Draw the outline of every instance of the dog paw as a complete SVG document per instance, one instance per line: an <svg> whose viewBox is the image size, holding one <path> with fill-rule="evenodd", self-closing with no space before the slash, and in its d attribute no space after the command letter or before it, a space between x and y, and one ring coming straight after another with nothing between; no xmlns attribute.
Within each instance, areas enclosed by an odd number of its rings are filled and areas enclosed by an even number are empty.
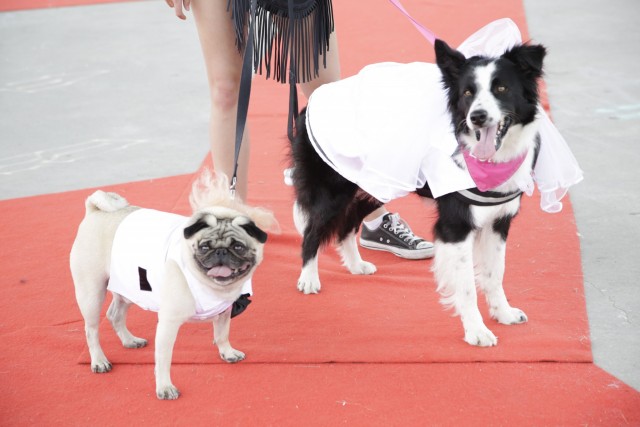
<svg viewBox="0 0 640 427"><path fill-rule="evenodd" d="M134 338L132 339L122 343L125 348L140 348L145 347L148 343L149 342L145 339L140 338L136 337L132 337Z"/></svg>
<svg viewBox="0 0 640 427"><path fill-rule="evenodd" d="M112 370L112 365L107 359L103 359L95 362L91 361L91 368L92 372L97 373L106 373Z"/></svg>
<svg viewBox="0 0 640 427"><path fill-rule="evenodd" d="M180 395L179 391L176 387L172 385L156 388L156 392L158 399L163 400L173 400L177 399Z"/></svg>
<svg viewBox="0 0 640 427"><path fill-rule="evenodd" d="M488 347L497 345L498 338L485 326L481 324L481 327L477 327L465 329L465 336L464 340L469 344L476 346L484 347Z"/></svg>
<svg viewBox="0 0 640 427"><path fill-rule="evenodd" d="M230 349L232 350L222 353L221 351L220 356L224 361L225 361L229 363L236 363L241 361L245 359L245 355L244 353L240 351L235 349Z"/></svg>
<svg viewBox="0 0 640 427"><path fill-rule="evenodd" d="M377 270L376 266L372 263L365 261L361 261L355 264L347 267L351 274L358 275L369 275L375 273Z"/></svg>
<svg viewBox="0 0 640 427"><path fill-rule="evenodd" d="M304 280L300 279L297 285L297 289L301 292L305 294L315 294L319 293L321 286L319 282L311 281Z"/></svg>
<svg viewBox="0 0 640 427"><path fill-rule="evenodd" d="M492 317L502 324L513 325L527 322L528 318L526 314L521 310L517 308L509 307L504 310L497 310L494 312L492 312Z"/></svg>

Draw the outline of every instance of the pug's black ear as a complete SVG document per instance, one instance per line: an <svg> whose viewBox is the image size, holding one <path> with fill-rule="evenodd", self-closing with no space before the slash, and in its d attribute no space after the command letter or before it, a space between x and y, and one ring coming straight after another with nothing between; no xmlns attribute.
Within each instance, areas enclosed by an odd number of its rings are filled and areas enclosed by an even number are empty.
<svg viewBox="0 0 640 427"><path fill-rule="evenodd" d="M210 224L205 220L205 216L200 216L194 223L187 226L184 230L184 238L189 239L199 231L210 226Z"/></svg>
<svg viewBox="0 0 640 427"><path fill-rule="evenodd" d="M259 242L264 244L267 240L267 233L262 230L252 221L248 222L250 223L240 225L249 235L259 241Z"/></svg>

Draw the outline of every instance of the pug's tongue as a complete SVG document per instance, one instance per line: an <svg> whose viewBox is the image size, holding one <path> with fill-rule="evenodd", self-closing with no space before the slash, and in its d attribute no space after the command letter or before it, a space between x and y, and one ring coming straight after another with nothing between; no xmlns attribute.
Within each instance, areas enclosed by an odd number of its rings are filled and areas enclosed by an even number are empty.
<svg viewBox="0 0 640 427"><path fill-rule="evenodd" d="M229 267L225 266L216 266L218 267L214 267L207 272L207 275L211 277L228 277L232 275L233 271Z"/></svg>
<svg viewBox="0 0 640 427"><path fill-rule="evenodd" d="M480 132L480 139L471 151L471 155L481 161L486 161L490 159L496 152L495 145L495 141L497 133L497 126L493 126L488 128L483 128L474 132Z"/></svg>

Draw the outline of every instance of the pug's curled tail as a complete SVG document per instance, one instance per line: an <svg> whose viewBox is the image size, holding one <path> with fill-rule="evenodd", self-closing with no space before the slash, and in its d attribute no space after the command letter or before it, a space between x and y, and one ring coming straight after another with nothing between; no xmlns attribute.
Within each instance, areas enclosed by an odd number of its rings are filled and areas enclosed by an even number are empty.
<svg viewBox="0 0 640 427"><path fill-rule="evenodd" d="M98 190L87 198L85 203L86 211L86 215L96 211L113 212L129 206L129 204L126 199L116 193L108 192L108 193L101 190Z"/></svg>

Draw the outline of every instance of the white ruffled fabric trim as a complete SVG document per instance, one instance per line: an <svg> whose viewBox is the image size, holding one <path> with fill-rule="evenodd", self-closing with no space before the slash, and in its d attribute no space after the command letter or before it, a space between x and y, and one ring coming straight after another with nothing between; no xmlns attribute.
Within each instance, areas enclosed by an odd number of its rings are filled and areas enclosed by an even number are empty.
<svg viewBox="0 0 640 427"><path fill-rule="evenodd" d="M451 158L457 146L446 105L446 95L441 83L441 74L436 64L424 63L399 64L393 63L381 63L365 67L357 75L318 88L308 102L307 128L318 153L339 173L384 203L403 196L420 188L428 181L435 198L456 191L476 187L467 171L459 168ZM541 209L549 213L559 212L562 208L561 201L569 187L583 180L583 174L568 145L542 108L538 106L541 148L533 176L518 181L519 188L530 196L534 191L534 180L541 194ZM467 57L478 55L497 57L521 42L521 35L514 22L506 18L492 22L469 37L457 48Z"/></svg>

